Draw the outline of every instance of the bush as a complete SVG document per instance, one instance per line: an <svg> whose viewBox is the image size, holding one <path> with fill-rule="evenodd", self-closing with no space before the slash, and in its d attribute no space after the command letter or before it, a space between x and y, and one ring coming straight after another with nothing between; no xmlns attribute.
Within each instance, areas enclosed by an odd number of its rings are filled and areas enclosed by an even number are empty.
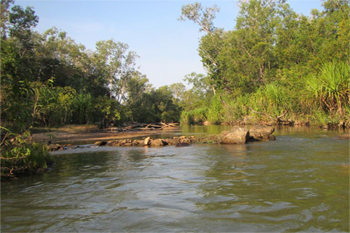
<svg viewBox="0 0 350 233"><path fill-rule="evenodd" d="M314 75L310 75L306 81L306 88L315 99L321 106L324 110L330 113L336 113L337 115L344 116L346 113L346 109L349 105L350 99L349 100L350 94L349 86L350 82L350 69L349 65L345 62L336 62L334 61L329 63L325 63L322 67L319 73Z"/></svg>
<svg viewBox="0 0 350 233"><path fill-rule="evenodd" d="M209 108L207 112L207 119L210 123L217 124L222 122L223 120L223 107L219 96L217 95L211 99L211 100Z"/></svg>
<svg viewBox="0 0 350 233"><path fill-rule="evenodd" d="M201 107L188 111L182 111L181 116L181 123L184 124L200 124L206 121L207 121L207 119L208 107Z"/></svg>
<svg viewBox="0 0 350 233"><path fill-rule="evenodd" d="M1 146L1 177L15 177L19 175L30 173L35 173L41 170L46 169L53 163L52 157L50 156L47 148L45 145L38 143L32 141L29 130L22 134L14 134L10 132L5 128L1 127L2 131L7 131L5 135L2 139Z"/></svg>

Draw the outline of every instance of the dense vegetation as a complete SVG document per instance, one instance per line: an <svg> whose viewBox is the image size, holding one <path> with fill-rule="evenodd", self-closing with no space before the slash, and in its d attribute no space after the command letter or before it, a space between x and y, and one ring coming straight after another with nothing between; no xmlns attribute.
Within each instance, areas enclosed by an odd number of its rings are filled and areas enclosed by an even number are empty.
<svg viewBox="0 0 350 233"><path fill-rule="evenodd" d="M1 113L2 125L16 132L22 132L32 126L56 126L68 124L97 124L101 127L106 127L112 123L116 125L129 121L150 122L160 121L169 122L198 123L206 121L212 123L251 123L273 121L287 119L292 122L309 122L313 124L345 123L349 126L350 117L349 96L349 55L350 35L349 2L345 0L328 0L323 3L324 11L312 10L310 17L298 14L292 10L285 1L261 0L240 1L240 10L234 30L228 31L215 27L212 21L219 10L216 6L204 9L199 2L183 6L180 20L190 20L195 22L205 34L199 41L199 54L207 71L207 75L192 73L184 78L192 87L189 91L180 83L155 89L136 68L137 54L129 49L127 44L110 40L97 42L95 51L88 50L82 45L77 43L64 32L53 27L41 34L33 30L40 20L31 7L23 8L14 4L12 0L1 0Z"/></svg>
<svg viewBox="0 0 350 233"><path fill-rule="evenodd" d="M30 132L26 131L22 134L16 134L9 131L8 129L1 127L2 133L7 132L2 138L1 145L1 180L15 178L20 175L25 175L45 171L48 167L52 165L53 161L52 157L50 156L46 145L36 142L32 140Z"/></svg>
<svg viewBox="0 0 350 233"><path fill-rule="evenodd" d="M251 0L249 1L240 1L240 12L236 20L235 30L226 31L213 25L214 14L219 11L216 6L204 9L200 3L196 3L183 6L180 20L190 20L200 25L200 30L206 33L199 41L199 52L203 64L207 71L207 76L192 74L187 78L194 85L190 92L191 97L190 105L185 105L180 119L184 122L199 122L208 121L212 123L228 122L232 123L283 122L308 123L329 126L340 124L350 128L350 93L349 89L350 77L350 18L349 0L332 0L324 1L322 11L312 10L310 17L298 14L291 9L285 0Z"/></svg>
<svg viewBox="0 0 350 233"><path fill-rule="evenodd" d="M12 175L13 169L18 168L30 171L47 167L51 162L46 146L32 142L28 129L34 126L52 127L68 124L95 124L102 128L133 121L149 122L216 123L246 124L268 122L281 124L288 123L301 123L328 126L350 127L350 9L348 0L324 0L322 12L314 9L309 17L295 13L284 0L239 0L240 10L234 30L228 31L215 27L212 21L219 10L216 6L203 9L200 2L183 6L180 20L191 20L199 25L204 34L200 40L198 50L207 74L189 74L184 79L192 86L188 91L181 82L155 89L144 75L136 69L137 54L129 49L127 44L111 40L97 42L95 51L88 50L82 45L77 43L64 32L54 27L41 34L33 30L40 20L31 7L24 8L14 4L13 0L1 0L1 163L6 173Z"/></svg>
<svg viewBox="0 0 350 233"><path fill-rule="evenodd" d="M111 40L97 42L95 51L86 50L83 45L78 44L63 31L58 30L54 27L41 34L33 30L40 20L31 7L24 8L14 4L13 0L1 0L1 138L1 155L2 175L17 175L23 172L33 172L38 169L47 167L51 162L46 146L32 142L29 131L34 126L55 127L68 124L95 124L102 128L120 124L127 121L152 122L178 122L180 117L179 100L174 97L172 88L182 89L186 88L181 84L176 84L155 89L148 83L148 79L136 69L137 54L129 49L128 44Z"/></svg>
<svg viewBox="0 0 350 233"><path fill-rule="evenodd" d="M13 131L22 132L32 126L56 126L68 124L98 124L102 127L109 126L111 122L116 124L127 121L139 121L143 122L156 121L162 121L167 122L178 121L180 114L180 109L174 98L170 87L154 88L148 83L148 79L137 70L136 66L137 54L129 49L127 44L110 40L96 42L96 51L87 50L83 45L75 43L65 32L52 28L41 34L33 30L39 20L32 8L28 7L24 9L17 5L13 5L13 0L1 0L1 7L1 111L2 124Z"/></svg>

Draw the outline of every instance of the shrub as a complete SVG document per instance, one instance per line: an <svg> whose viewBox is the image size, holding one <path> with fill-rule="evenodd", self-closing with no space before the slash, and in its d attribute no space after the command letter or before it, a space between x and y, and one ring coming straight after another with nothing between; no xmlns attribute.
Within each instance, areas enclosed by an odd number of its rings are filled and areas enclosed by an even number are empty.
<svg viewBox="0 0 350 233"><path fill-rule="evenodd" d="M2 138L1 147L1 177L5 177L8 176L13 177L25 173L34 173L40 170L48 168L53 162L52 158L49 154L48 150L46 146L40 143L33 142L30 135L29 130L22 134L16 134L12 133L4 127L1 127L1 130L6 132L5 136Z"/></svg>
<svg viewBox="0 0 350 233"><path fill-rule="evenodd" d="M350 98L350 92L349 88L350 78L350 69L349 65L345 62L334 62L325 63L318 74L310 75L306 81L306 88L320 104L322 108L330 113L336 113L342 116L346 114L346 107L349 106Z"/></svg>

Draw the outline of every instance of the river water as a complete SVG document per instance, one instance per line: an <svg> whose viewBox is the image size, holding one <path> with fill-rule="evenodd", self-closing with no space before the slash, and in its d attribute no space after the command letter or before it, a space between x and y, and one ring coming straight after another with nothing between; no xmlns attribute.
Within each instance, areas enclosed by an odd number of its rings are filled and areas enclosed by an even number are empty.
<svg viewBox="0 0 350 233"><path fill-rule="evenodd" d="M193 145L189 147L139 148L117 148L105 147L65 151L54 153L57 161L56 166L49 172L42 175L29 177L10 182L1 182L1 232L118 232L122 231L133 232L137 231L156 232L181 231L230 232L280 232L284 231L325 232L349 232L349 141L336 139L341 131L328 131L306 128L284 128L274 132L278 140L270 142L257 142L244 145ZM228 127L209 126L211 127L185 127L181 133L191 135L220 132Z"/></svg>

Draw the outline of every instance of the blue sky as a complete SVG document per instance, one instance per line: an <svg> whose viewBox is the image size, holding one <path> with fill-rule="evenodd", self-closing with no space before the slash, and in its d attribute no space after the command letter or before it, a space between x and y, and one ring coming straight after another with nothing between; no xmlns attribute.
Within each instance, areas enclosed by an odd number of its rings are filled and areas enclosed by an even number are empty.
<svg viewBox="0 0 350 233"><path fill-rule="evenodd" d="M184 76L192 72L205 73L197 53L199 39L203 34L199 32L199 27L190 21L177 21L181 13L181 6L196 1L172 0L98 0L39 0L35 1L15 0L15 4L34 7L36 14L39 18L39 23L35 30L41 33L54 26L65 32L78 43L83 44L86 48L94 50L96 41L112 39L128 44L130 49L136 52L140 57L137 61L137 65L142 73L146 75L150 82L156 87L183 81ZM215 26L230 30L234 28L237 15L239 11L236 0L202 1L196 0L206 6L216 5L221 9L214 21ZM296 12L306 15L310 14L311 9L322 9L322 0L317 0L286 0Z"/></svg>

